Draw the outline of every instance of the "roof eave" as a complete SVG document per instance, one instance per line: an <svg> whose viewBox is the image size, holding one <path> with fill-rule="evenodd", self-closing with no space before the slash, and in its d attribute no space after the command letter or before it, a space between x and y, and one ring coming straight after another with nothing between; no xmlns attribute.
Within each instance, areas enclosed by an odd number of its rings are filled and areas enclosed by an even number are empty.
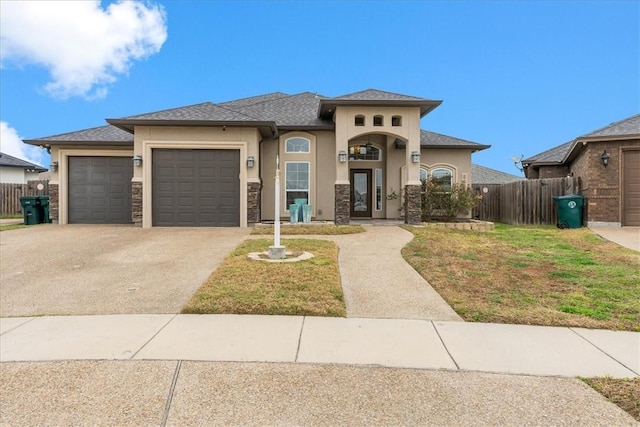
<svg viewBox="0 0 640 427"><path fill-rule="evenodd" d="M640 139L640 134L627 134L625 135L619 135L597 136L590 137L586 136L577 138L577 141L582 142L597 142L616 141L629 140Z"/></svg>
<svg viewBox="0 0 640 427"><path fill-rule="evenodd" d="M49 147L55 145L85 145L108 146L132 146L134 142L133 141L117 141L75 140L39 140L23 140L24 143L31 145L43 147Z"/></svg>
<svg viewBox="0 0 640 427"><path fill-rule="evenodd" d="M378 106L418 107L420 107L421 113L421 117L423 117L444 102L441 100L351 100L338 100L324 99L320 101L318 109L318 117L333 115L335 111L335 107L342 106L359 106L363 107Z"/></svg>
<svg viewBox="0 0 640 427"><path fill-rule="evenodd" d="M275 136L279 133L275 122L271 121L237 121L215 120L151 120L137 119L133 120L127 119L105 119L108 123L133 134L135 126L184 126L207 127L215 126L228 127L253 127L258 129L263 136Z"/></svg>

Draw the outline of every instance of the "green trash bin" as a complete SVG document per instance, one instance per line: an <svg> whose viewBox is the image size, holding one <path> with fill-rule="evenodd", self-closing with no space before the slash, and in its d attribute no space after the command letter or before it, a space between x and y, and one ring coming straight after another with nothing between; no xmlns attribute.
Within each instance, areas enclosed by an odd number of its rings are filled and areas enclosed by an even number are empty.
<svg viewBox="0 0 640 427"><path fill-rule="evenodd" d="M582 227L582 213L584 202L583 196L578 194L569 194L571 195L559 196L554 196L553 198L556 203L557 209L557 227L562 229L571 228L578 228Z"/></svg>
<svg viewBox="0 0 640 427"><path fill-rule="evenodd" d="M41 210L41 217L40 219L42 223L51 223L51 221L49 211L49 196L40 196L39 199Z"/></svg>
<svg viewBox="0 0 640 427"><path fill-rule="evenodd" d="M37 196L24 196L20 197L20 201L23 212L23 221L25 225L33 225L41 223L41 210Z"/></svg>

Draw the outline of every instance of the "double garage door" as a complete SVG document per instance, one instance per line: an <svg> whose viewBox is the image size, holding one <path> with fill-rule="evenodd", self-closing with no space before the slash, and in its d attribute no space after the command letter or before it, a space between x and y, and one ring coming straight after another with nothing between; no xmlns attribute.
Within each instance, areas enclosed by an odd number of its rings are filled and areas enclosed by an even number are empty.
<svg viewBox="0 0 640 427"><path fill-rule="evenodd" d="M240 161L239 150L209 150L155 149L152 158L152 222L154 226L240 226ZM69 157L69 223L104 224L128 224L132 223L131 183L133 172L131 157Z"/></svg>

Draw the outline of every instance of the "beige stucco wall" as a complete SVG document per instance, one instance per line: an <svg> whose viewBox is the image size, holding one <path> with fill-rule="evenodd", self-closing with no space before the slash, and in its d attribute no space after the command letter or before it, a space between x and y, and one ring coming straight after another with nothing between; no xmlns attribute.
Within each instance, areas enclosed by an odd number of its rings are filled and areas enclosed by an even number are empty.
<svg viewBox="0 0 640 427"><path fill-rule="evenodd" d="M26 183L28 179L38 179L35 173L36 178L27 178L27 174L24 169L20 168L12 167L0 167L0 183L13 183L22 184Z"/></svg>
<svg viewBox="0 0 640 427"><path fill-rule="evenodd" d="M334 194L335 166L337 162L334 158L335 148L334 132L327 131L301 132L285 132L277 139L264 140L260 143L262 164L260 174L262 178L262 218L266 220L275 220L275 183L276 155L280 154L280 201L280 218L288 220L289 214L286 204L285 185L285 165L287 161L301 161L310 163L310 178L311 182L310 201L312 208L312 219L317 220L334 220ZM284 144L286 139L298 136L311 140L310 153L285 153Z"/></svg>

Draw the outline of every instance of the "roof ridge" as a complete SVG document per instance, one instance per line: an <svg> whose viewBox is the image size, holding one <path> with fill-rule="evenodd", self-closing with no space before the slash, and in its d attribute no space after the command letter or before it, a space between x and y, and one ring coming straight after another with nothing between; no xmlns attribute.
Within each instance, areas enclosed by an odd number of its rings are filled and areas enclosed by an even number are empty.
<svg viewBox="0 0 640 427"><path fill-rule="evenodd" d="M45 138L54 138L71 134L82 132L90 131L96 129L100 129L104 128L111 127L118 129L118 128L110 124L106 124L106 125L92 127L78 130L74 131L66 132L48 136L38 138L28 139L31 140L37 140Z"/></svg>

